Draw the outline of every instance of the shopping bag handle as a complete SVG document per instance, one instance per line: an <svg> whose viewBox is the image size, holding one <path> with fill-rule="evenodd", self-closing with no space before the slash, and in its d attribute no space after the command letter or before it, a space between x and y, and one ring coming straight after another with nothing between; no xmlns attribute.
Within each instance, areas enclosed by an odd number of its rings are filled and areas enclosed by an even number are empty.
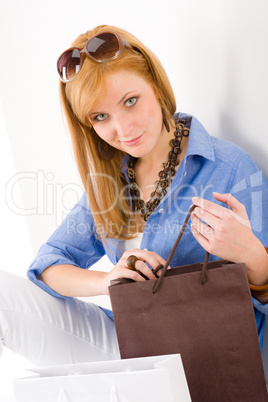
<svg viewBox="0 0 268 402"><path fill-rule="evenodd" d="M67 390L63 388L61 388L58 395L58 402L71 402L71 399Z"/></svg>
<svg viewBox="0 0 268 402"><path fill-rule="evenodd" d="M152 271L155 273L159 270L163 268L163 270L160 276L154 286L153 289L152 293L154 294L158 291L161 284L166 273L168 267L175 251L179 243L187 225L189 219L192 213L196 206L197 205L192 205L188 213L180 232L178 237L171 251L164 267L161 264L156 268ZM207 281L207 268L209 256L209 252L206 252L205 260L201 271L200 281L203 286Z"/></svg>
<svg viewBox="0 0 268 402"><path fill-rule="evenodd" d="M57 402L69 402L73 401L73 397L70 397L69 393L66 389L62 388L61 388L59 392ZM112 386L110 391L109 400L111 402L120 402L117 388L115 384L113 385Z"/></svg>

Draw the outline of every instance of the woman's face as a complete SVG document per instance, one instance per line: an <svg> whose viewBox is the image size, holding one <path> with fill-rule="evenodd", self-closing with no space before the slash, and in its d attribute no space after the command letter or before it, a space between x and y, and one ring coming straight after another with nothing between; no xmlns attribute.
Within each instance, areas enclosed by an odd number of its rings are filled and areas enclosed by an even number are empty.
<svg viewBox="0 0 268 402"><path fill-rule="evenodd" d="M160 137L164 134L162 111L153 89L150 84L138 75L125 71L119 71L119 72L107 74L106 79L106 90L103 98L97 103L89 117L90 121L98 135L110 145L135 157L140 158L150 154L161 145L159 141Z"/></svg>

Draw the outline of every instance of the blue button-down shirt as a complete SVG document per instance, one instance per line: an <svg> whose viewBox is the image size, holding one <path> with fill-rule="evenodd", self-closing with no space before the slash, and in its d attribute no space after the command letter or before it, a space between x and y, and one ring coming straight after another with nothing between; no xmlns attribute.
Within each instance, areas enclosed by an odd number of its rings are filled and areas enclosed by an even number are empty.
<svg viewBox="0 0 268 402"><path fill-rule="evenodd" d="M180 117L185 118L190 128L188 147L185 157L180 165L166 196L162 199L159 205L149 218L145 226L140 248L155 251L166 260L176 240L186 216L192 204L192 196L198 196L215 202L211 192L231 193L241 202L245 205L251 224L254 233L267 248L268 244L268 183L260 170L248 155L239 147L227 141L217 138L211 137L196 118L181 113ZM40 249L37 256L32 263L28 271L28 278L49 293L58 297L63 297L39 280L38 275L49 266L59 264L71 264L83 268L88 269L102 257L106 254L114 265L118 262L124 252L123 241L116 239L109 239L106 244L97 238L93 219L85 193L77 204L76 204L60 226ZM188 225L179 245L171 261L170 266L179 266L204 261L205 251L194 238ZM253 303L260 343L261 347L265 318L268 313L268 305L263 305L254 298ZM108 309L103 310L112 318L112 314ZM210 260L219 259L215 256L211 255Z"/></svg>

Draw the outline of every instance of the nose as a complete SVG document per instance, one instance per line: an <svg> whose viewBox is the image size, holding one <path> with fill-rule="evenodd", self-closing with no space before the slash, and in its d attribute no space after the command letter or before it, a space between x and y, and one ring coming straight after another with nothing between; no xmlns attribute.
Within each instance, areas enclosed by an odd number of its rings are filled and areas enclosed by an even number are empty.
<svg viewBox="0 0 268 402"><path fill-rule="evenodd" d="M116 132L117 136L120 138L126 138L130 137L134 127L133 123L130 117L125 115L121 116L118 116L114 121L114 125Z"/></svg>

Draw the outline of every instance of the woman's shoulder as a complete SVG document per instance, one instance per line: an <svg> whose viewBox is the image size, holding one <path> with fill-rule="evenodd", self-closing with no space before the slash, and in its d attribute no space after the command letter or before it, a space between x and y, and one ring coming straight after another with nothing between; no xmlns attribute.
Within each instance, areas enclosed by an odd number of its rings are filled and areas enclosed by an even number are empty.
<svg viewBox="0 0 268 402"><path fill-rule="evenodd" d="M236 144L228 140L210 135L211 142L213 146L215 154L215 158L222 160L224 162L232 164L237 164L237 163L242 161L243 160L253 161L249 155L243 148Z"/></svg>
<svg viewBox="0 0 268 402"><path fill-rule="evenodd" d="M201 150L200 155L204 156L208 155L210 159L216 161L220 162L225 163L234 168L243 161L244 163L255 164L248 153L240 146L226 139L219 137L214 136L213 134L209 133L199 120L195 116L185 113L181 113L182 118L190 119L190 137L189 144L197 154L196 150Z"/></svg>

